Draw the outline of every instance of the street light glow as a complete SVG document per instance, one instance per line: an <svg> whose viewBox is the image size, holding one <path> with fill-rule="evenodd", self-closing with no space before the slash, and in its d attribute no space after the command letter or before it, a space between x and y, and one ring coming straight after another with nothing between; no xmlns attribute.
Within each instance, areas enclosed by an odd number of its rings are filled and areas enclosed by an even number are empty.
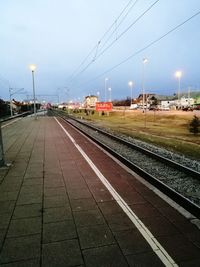
<svg viewBox="0 0 200 267"><path fill-rule="evenodd" d="M128 84L131 88L133 86L133 82L131 81L129 81Z"/></svg>
<svg viewBox="0 0 200 267"><path fill-rule="evenodd" d="M176 71L175 74L176 78L181 78L182 74L182 71Z"/></svg>
<svg viewBox="0 0 200 267"><path fill-rule="evenodd" d="M144 64L148 63L148 59L146 58L144 58L143 61Z"/></svg>
<svg viewBox="0 0 200 267"><path fill-rule="evenodd" d="M32 63L29 67L31 71L35 71L36 67L37 66L33 64Z"/></svg>

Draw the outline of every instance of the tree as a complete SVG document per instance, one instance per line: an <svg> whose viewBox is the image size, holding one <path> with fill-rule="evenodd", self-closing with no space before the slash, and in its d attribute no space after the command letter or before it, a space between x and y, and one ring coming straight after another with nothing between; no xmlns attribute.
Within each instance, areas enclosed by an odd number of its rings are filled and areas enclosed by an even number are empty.
<svg viewBox="0 0 200 267"><path fill-rule="evenodd" d="M200 121L199 119L195 114L192 120L189 125L189 131L193 133L195 135L197 135L200 131Z"/></svg>

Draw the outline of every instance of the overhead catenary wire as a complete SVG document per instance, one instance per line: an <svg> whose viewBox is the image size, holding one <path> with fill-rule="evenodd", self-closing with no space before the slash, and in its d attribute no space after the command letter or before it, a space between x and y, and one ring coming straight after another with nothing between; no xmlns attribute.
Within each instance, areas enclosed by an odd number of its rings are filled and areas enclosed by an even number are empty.
<svg viewBox="0 0 200 267"><path fill-rule="evenodd" d="M100 53L95 57L95 60L91 60L84 68L73 77L73 81L76 78L88 69L89 66L94 63L94 61L104 54L112 45L116 42L129 30L141 19L145 16L145 14L151 10L160 0L157 0L152 4L136 19L118 36L119 37L110 43L112 44L110 44Z"/></svg>
<svg viewBox="0 0 200 267"><path fill-rule="evenodd" d="M134 0L130 0L127 4L123 9L115 20L106 31L99 40L98 42L91 50L79 65L68 78L69 81L74 78L74 77L81 67L87 60L90 56L94 54L92 61L94 60L96 53L97 55L99 45L100 45L103 40L106 36L111 30L115 25L116 21L120 18L129 6L133 1ZM138 1L140 0L135 0Z"/></svg>
<svg viewBox="0 0 200 267"><path fill-rule="evenodd" d="M117 39L111 42L112 43L108 45L98 56L99 57L103 54L117 41L131 28L149 11L161 0L157 0L152 4L140 15L120 34L117 38Z"/></svg>
<svg viewBox="0 0 200 267"><path fill-rule="evenodd" d="M125 63L131 59L149 48L160 41L164 38L170 34L175 31L182 26L197 16L200 15L200 10L194 14L187 19L176 26L158 38L151 42L149 44L138 50L129 56L125 59L120 62L112 67L108 69L91 80L88 81L80 85L81 86L89 83L94 81L108 73L112 71L118 67Z"/></svg>
<svg viewBox="0 0 200 267"><path fill-rule="evenodd" d="M121 21L117 24L117 20L115 20L115 29L113 31L108 37L104 43L101 47L101 51L102 50L113 35L124 21L130 12L135 6L136 4L139 0L136 0L129 9L124 16ZM118 38L117 33L116 36L115 40L119 39Z"/></svg>

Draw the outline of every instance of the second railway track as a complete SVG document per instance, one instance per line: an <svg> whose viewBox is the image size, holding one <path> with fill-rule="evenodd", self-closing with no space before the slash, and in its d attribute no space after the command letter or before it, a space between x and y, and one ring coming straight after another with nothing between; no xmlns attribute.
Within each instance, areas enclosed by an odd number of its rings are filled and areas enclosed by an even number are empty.
<svg viewBox="0 0 200 267"><path fill-rule="evenodd" d="M86 135L99 145L105 149L115 157L117 158L127 166L155 186L161 191L171 198L180 205L200 219L200 173L197 165L197 170L190 168L172 160L164 157L147 149L120 138L106 131L100 129L80 120L67 116L63 113L53 113L60 117Z"/></svg>

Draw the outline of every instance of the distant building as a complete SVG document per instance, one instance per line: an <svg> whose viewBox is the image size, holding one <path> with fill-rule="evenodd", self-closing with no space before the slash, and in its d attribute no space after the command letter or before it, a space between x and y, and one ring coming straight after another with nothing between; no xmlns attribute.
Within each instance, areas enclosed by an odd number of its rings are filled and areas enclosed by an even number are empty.
<svg viewBox="0 0 200 267"><path fill-rule="evenodd" d="M98 102L98 97L94 95L88 95L90 96L86 96L83 103L83 107L86 108L94 108L96 106L96 102Z"/></svg>
<svg viewBox="0 0 200 267"><path fill-rule="evenodd" d="M189 107L194 105L194 99L192 98L184 97L184 96L180 98L180 105L178 99L177 101L177 106L179 106L179 104L181 108L184 108Z"/></svg>
<svg viewBox="0 0 200 267"><path fill-rule="evenodd" d="M144 107L147 108L151 108L151 107L165 110L172 109L180 109L189 107L194 105L195 103L195 102L194 98L182 96L179 101L177 98L177 96L165 96L153 94L144 94ZM137 102L138 107L141 108L143 107L143 94L140 94L135 102L136 104Z"/></svg>
<svg viewBox="0 0 200 267"><path fill-rule="evenodd" d="M155 94L144 94L144 106L148 108L150 106L152 97L155 97ZM143 94L140 94L137 99L137 101L135 101L138 107L141 108L143 107Z"/></svg>

